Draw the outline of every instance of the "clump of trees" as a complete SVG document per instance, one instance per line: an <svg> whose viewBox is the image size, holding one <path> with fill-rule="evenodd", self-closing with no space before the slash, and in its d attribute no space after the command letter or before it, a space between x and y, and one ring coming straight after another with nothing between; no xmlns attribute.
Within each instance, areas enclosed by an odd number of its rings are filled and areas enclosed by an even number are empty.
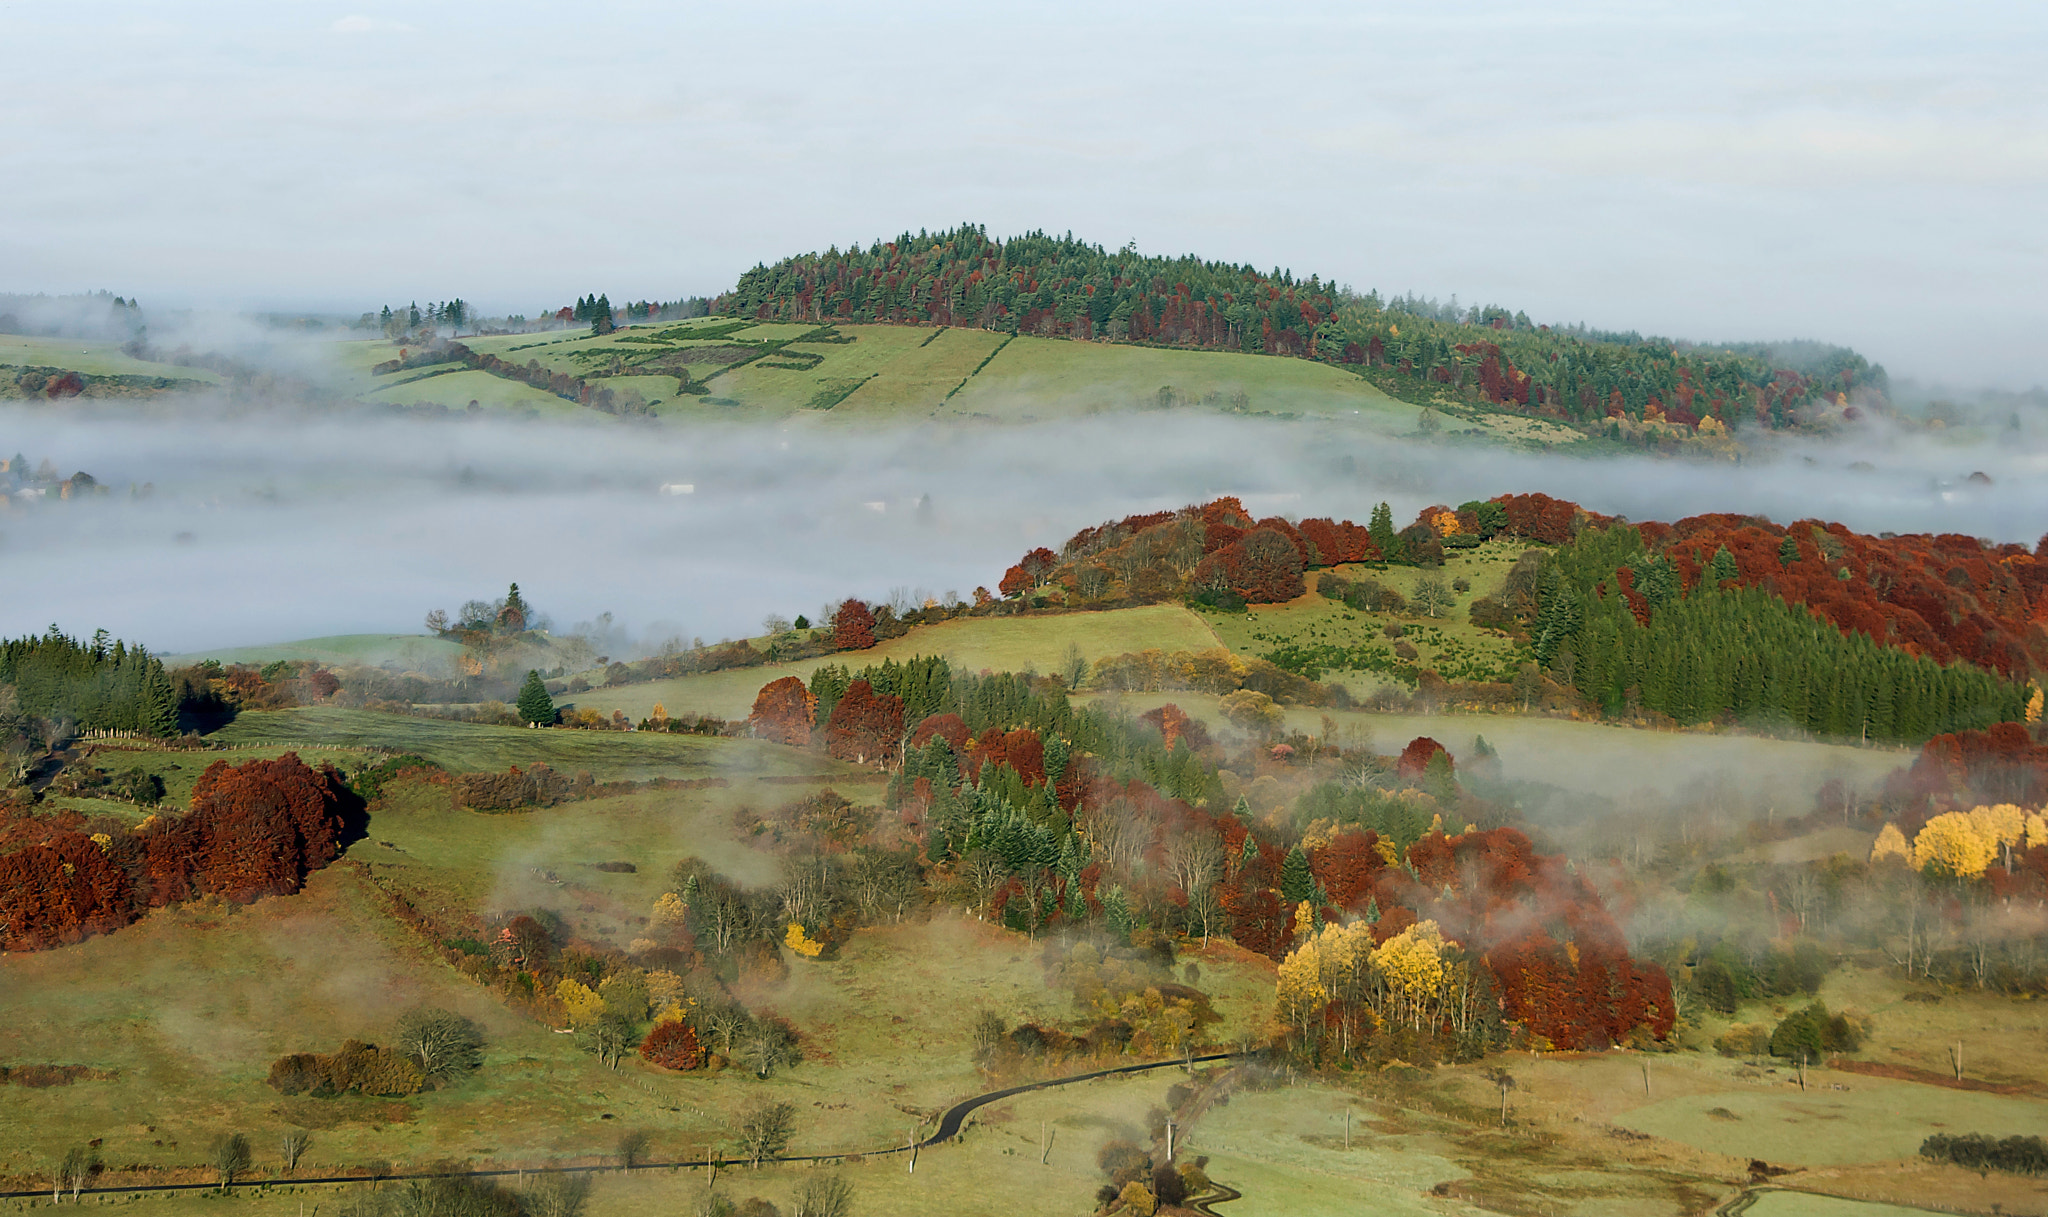
<svg viewBox="0 0 2048 1217"><path fill-rule="evenodd" d="M1937 1162L1946 1162L1981 1172L1993 1170L2031 1176L2048 1175L2048 1144L2039 1136L2012 1136L2001 1139L1974 1133L1961 1135L1933 1134L1925 1140L1919 1150L1920 1155Z"/></svg>
<svg viewBox="0 0 2048 1217"><path fill-rule="evenodd" d="M244 904L264 895L297 892L308 874L332 862L363 828L362 802L330 765L315 771L290 752L274 760L251 761L239 766L217 761L198 778L187 813L155 816L131 832L89 834L70 827L44 834L0 856L0 947L11 950L43 949L120 928L146 911L205 894Z"/></svg>
<svg viewBox="0 0 2048 1217"><path fill-rule="evenodd" d="M272 1063L267 1083L282 1094L325 1098L354 1094L382 1097L402 1097L460 1084L482 1068L483 1033L471 1020L443 1009L421 1008L409 1012L400 1018L392 1046L383 1048L360 1040L347 1040L335 1053L289 1053Z"/></svg>

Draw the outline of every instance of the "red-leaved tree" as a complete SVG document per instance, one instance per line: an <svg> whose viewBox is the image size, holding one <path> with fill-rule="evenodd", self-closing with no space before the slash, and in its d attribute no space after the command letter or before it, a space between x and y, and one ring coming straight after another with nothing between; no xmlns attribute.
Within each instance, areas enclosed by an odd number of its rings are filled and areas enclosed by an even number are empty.
<svg viewBox="0 0 2048 1217"><path fill-rule="evenodd" d="M875 693L868 681L855 679L835 705L827 724L827 751L832 756L858 764L882 764L892 757L904 728L903 701L899 697Z"/></svg>
<svg viewBox="0 0 2048 1217"><path fill-rule="evenodd" d="M876 642L873 631L874 619L871 611L858 599L850 598L843 602L833 617L833 639L838 650L861 650L873 647Z"/></svg>

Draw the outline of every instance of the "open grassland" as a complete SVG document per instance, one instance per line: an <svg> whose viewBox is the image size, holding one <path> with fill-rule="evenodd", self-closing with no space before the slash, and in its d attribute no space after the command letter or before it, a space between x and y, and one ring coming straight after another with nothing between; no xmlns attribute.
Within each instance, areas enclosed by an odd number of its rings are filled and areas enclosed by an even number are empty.
<svg viewBox="0 0 2048 1217"><path fill-rule="evenodd" d="M1201 617L1178 605L1156 605L1110 611L1007 618L966 618L919 627L866 651L840 653L794 662L594 689L572 696L577 705L608 713L619 708L638 721L660 703L671 715L691 713L741 719L750 713L756 693L768 682L786 676L808 677L817 667L831 662L856 669L892 659L901 662L917 656L944 656L960 671L1058 671L1070 644L1089 660L1154 647L1170 651L1211 649L1219 644Z"/></svg>
<svg viewBox="0 0 2048 1217"><path fill-rule="evenodd" d="M460 339L469 349L638 392L658 416L776 418L806 411L852 421L925 416L1030 421L1133 409L1161 411L1161 416L1238 409L1254 414L1317 417L1350 421L1375 434L1416 434L1419 407L1397 400L1349 370L1297 358L1085 342L956 327L748 322L717 317L627 327L601 337L579 330ZM427 366L375 377L369 367L397 356L399 345L383 339L339 344L333 371L344 391L398 404L429 403L461 409L473 398L486 408L546 410L546 393L517 386L487 397L473 375ZM1443 442L1480 438L1548 446L1582 438L1569 428L1504 412L1454 409ZM704 387L704 393L681 393L679 374Z"/></svg>
<svg viewBox="0 0 2048 1217"><path fill-rule="evenodd" d="M210 385L219 383L220 377L211 371L137 359L123 352L121 342L36 337L0 333L0 364L22 367L55 367L95 376L143 376L195 381Z"/></svg>
<svg viewBox="0 0 2048 1217"><path fill-rule="evenodd" d="M765 787L742 780L727 789L642 792L513 813L483 814L455 809L448 787L423 782L395 784L378 804L369 836L351 847L350 857L374 866L380 876L415 894L416 903L433 914L459 919L480 912L544 907L559 908L582 937L623 947L643 933L651 904L674 886L667 877L676 861L696 856L748 887L774 884L783 875L779 859L734 836L731 811L741 805L770 807L808 793L807 788ZM607 863L632 862L634 872L598 870ZM847 785L846 793L858 799L871 788Z"/></svg>
<svg viewBox="0 0 2048 1217"><path fill-rule="evenodd" d="M1509 570L1527 545L1501 538L1469 551L1449 551L1440 571L1394 565L1382 570L1363 565L1346 565L1308 575L1309 593L1287 603L1255 606L1240 614L1208 612L1202 615L1226 646L1243 656L1266 657L1284 649L1311 649L1334 660L1323 677L1343 684L1357 697L1395 684L1391 677L1335 659L1339 652L1354 658L1369 651L1392 663L1396 641L1385 633L1390 624L1400 626L1403 640L1416 649L1415 667L1434 670L1449 680L1505 679L1521 654L1504 632L1472 625L1468 611L1474 598L1499 593ZM1327 577L1353 582L1370 579L1410 600L1410 609L1398 614L1357 611L1316 591L1317 580ZM1439 579L1450 592L1452 604L1435 617L1424 616L1413 607L1416 585L1426 578ZM1462 579L1471 584L1467 591L1455 591L1454 583Z"/></svg>
<svg viewBox="0 0 2048 1217"><path fill-rule="evenodd" d="M574 416L585 412L582 406L527 384L472 369L460 369L413 382L401 381L380 386L367 399L396 405L441 404L452 410L466 409L469 402L475 401L481 409L530 415L553 415ZM667 390L673 392L673 381L662 381Z"/></svg>
<svg viewBox="0 0 2048 1217"><path fill-rule="evenodd" d="M761 742L664 734L494 727L436 719L321 707L246 713L208 739L221 743L337 745L386 748L422 755L457 772L501 772L514 765L545 764L564 773L590 772L598 781L664 778L748 777L820 773L854 773L853 768L796 750Z"/></svg>
<svg viewBox="0 0 2048 1217"><path fill-rule="evenodd" d="M194 784L207 767L222 760L232 765L275 758L294 751L306 764L317 767L328 762L347 773L372 765L375 758L364 750L344 747L290 747L282 745L239 747L223 751L164 748L128 740L85 745L87 763L115 774L136 769L162 777L166 789L163 806L182 810L188 803ZM96 810L122 809L126 815L139 819L150 812L125 803L95 799L70 801L81 805L90 802Z"/></svg>
<svg viewBox="0 0 2048 1217"><path fill-rule="evenodd" d="M1354 375L1332 366L1299 359L1215 351L1191 351L1021 336L1004 347L981 373L947 403L946 413L967 415L1059 417L1141 407L1160 408L1162 387L1171 390L1168 409L1191 408L1210 399L1209 410L1229 406L1235 394L1244 393L1249 411L1350 417L1354 412L1377 431L1413 431L1417 408L1396 401Z"/></svg>
<svg viewBox="0 0 2048 1217"><path fill-rule="evenodd" d="M361 634L322 637L265 645L202 650L163 658L167 666L185 666L211 659L224 664L264 665L278 661L307 661L336 666L396 666L407 669L418 669L451 662L464 651L459 643L425 635Z"/></svg>

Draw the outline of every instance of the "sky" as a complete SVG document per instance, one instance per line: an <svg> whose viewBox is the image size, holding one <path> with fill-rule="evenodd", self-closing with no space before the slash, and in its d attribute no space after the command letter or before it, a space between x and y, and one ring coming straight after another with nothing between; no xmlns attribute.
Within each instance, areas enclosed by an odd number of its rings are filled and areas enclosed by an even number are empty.
<svg viewBox="0 0 2048 1217"><path fill-rule="evenodd" d="M458 295L491 312L537 313L599 290L615 300L717 293L748 266L792 253L973 219L999 236L1042 227L1099 242L1315 273L1350 286L1508 305L1537 318L1711 341L1802 337L1852 345L1897 375L1969 387L2035 385L2048 243L2048 5L1954 3L1071 5L548 3L0 1L0 292L110 290L154 304L353 312Z"/></svg>

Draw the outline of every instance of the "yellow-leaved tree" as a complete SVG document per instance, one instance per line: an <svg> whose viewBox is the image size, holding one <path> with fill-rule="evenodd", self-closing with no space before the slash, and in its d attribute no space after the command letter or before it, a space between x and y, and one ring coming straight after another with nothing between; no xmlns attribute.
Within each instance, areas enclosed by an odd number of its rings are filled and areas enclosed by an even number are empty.
<svg viewBox="0 0 2048 1217"><path fill-rule="evenodd" d="M806 957L815 958L822 954L825 943L809 938L800 922L790 922L787 927L784 943L793 950Z"/></svg>
<svg viewBox="0 0 2048 1217"><path fill-rule="evenodd" d="M1890 857L1895 857L1910 865L1912 860L1912 852L1903 834L1895 824L1887 823L1878 834L1869 859L1874 864Z"/></svg>
<svg viewBox="0 0 2048 1217"><path fill-rule="evenodd" d="M653 926L661 928L679 927L686 923L688 906L676 892L668 892L659 897L652 906L650 921Z"/></svg>
<svg viewBox="0 0 2048 1217"><path fill-rule="evenodd" d="M556 987L556 997L561 1001L572 1026L581 1027L595 1022L605 1013L606 1003L594 990L572 979L564 979Z"/></svg>
<svg viewBox="0 0 2048 1217"><path fill-rule="evenodd" d="M2048 845L2048 817L2040 813L2034 813L2027 816L2025 844L2028 849Z"/></svg>
<svg viewBox="0 0 2048 1217"><path fill-rule="evenodd" d="M1447 969L1443 959L1445 941L1436 922L1427 919L1409 927L1386 941L1372 955L1372 966L1383 979L1389 997L1389 1014L1416 1029L1435 1021L1434 1015L1441 1007Z"/></svg>
<svg viewBox="0 0 2048 1217"><path fill-rule="evenodd" d="M1950 812L1932 817L1915 837L1913 859L1916 868L1951 877L1970 878L1981 876L1996 854L1997 846L1991 838L1979 830L1968 813Z"/></svg>

